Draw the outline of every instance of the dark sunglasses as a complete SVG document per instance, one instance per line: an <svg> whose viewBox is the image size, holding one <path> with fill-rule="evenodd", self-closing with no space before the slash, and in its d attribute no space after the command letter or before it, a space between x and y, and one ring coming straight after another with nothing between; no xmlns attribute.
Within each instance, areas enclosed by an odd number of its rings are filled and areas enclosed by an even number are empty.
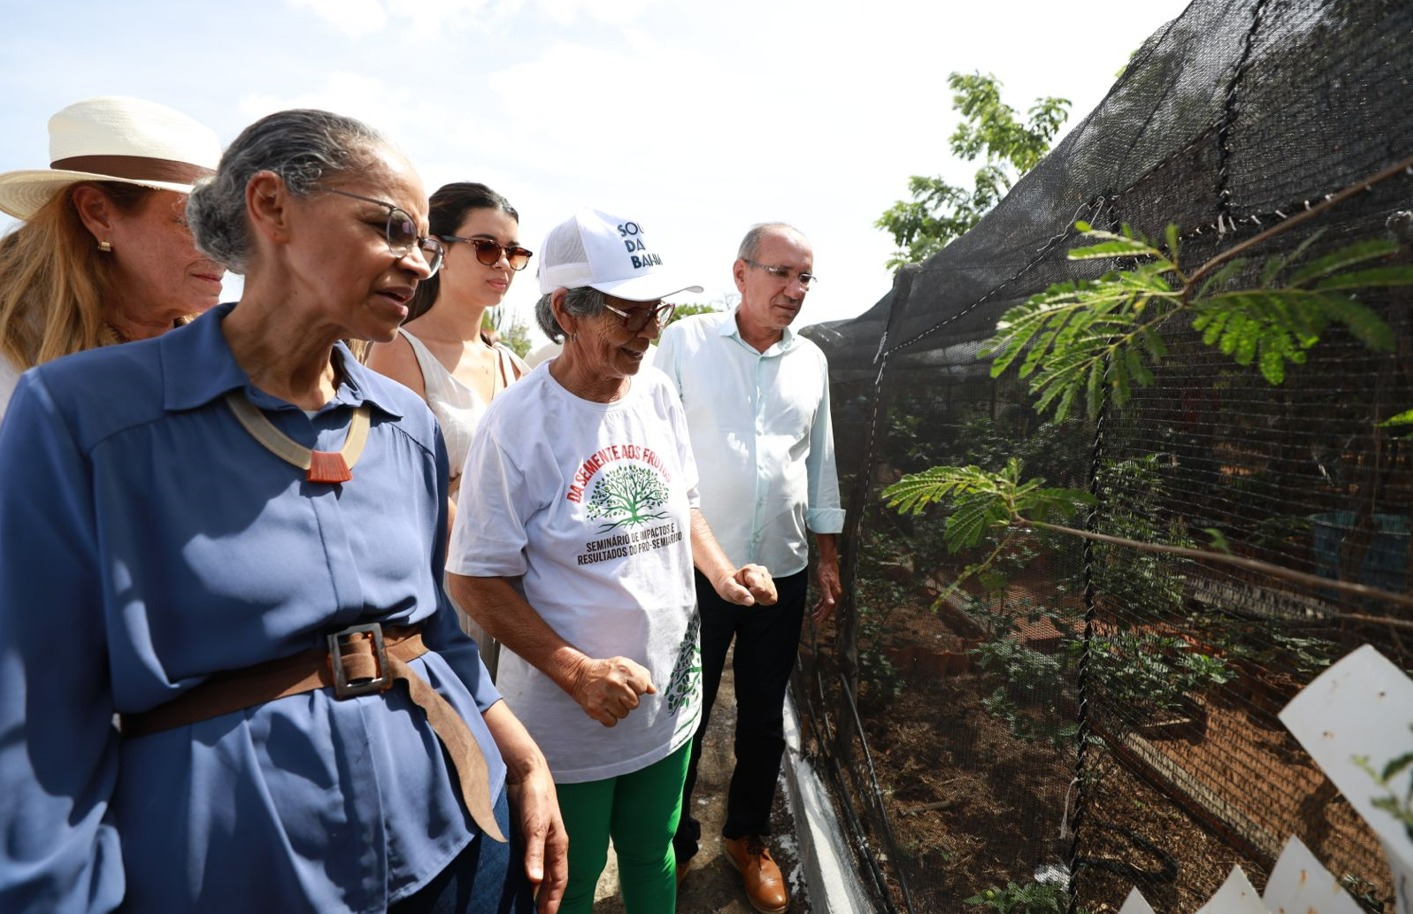
<svg viewBox="0 0 1413 914"><path fill-rule="evenodd" d="M527 265L534 252L518 245L507 247L489 239L461 237L452 235L439 235L440 240L446 243L466 243L474 246L476 259L483 265L494 267L504 255L512 270L522 271Z"/></svg>
<svg viewBox="0 0 1413 914"><path fill-rule="evenodd" d="M415 248L429 267L429 276L437 273L444 259L445 247L436 237L418 236L416 223L408 213L392 203L335 188L324 188L329 193L363 201L387 208L388 212L384 230L386 240L390 253L399 258L408 256Z"/></svg>

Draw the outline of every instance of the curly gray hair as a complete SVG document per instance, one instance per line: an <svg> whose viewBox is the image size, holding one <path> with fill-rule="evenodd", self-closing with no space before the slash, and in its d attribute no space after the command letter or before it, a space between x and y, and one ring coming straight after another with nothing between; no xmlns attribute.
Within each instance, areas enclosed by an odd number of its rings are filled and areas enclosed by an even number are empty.
<svg viewBox="0 0 1413 914"><path fill-rule="evenodd" d="M378 150L392 147L378 131L355 119L321 110L293 109L269 115L248 126L223 153L216 175L197 185L188 199L186 214L197 247L209 257L236 273L244 273L254 248L246 213L245 193L248 182L257 172L268 171L278 175L295 196L308 196L329 177L373 165Z"/></svg>

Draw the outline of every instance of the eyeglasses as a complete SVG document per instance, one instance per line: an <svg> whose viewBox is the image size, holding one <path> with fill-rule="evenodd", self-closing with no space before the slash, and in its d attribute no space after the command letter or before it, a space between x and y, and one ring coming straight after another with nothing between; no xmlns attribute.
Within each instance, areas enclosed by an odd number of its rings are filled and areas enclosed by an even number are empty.
<svg viewBox="0 0 1413 914"><path fill-rule="evenodd" d="M458 242L471 244L474 248L476 258L482 265L495 266L504 255L512 270L522 271L527 265L534 252L517 245L507 247L489 239L464 237L449 235L438 235L439 240L449 244Z"/></svg>
<svg viewBox="0 0 1413 914"><path fill-rule="evenodd" d="M429 267L429 276L437 274L445 255L445 247L437 237L418 235L416 222L407 212L393 204L335 188L324 188L330 193L352 198L387 208L388 214L384 230L389 252L399 258L405 257L416 249Z"/></svg>
<svg viewBox="0 0 1413 914"><path fill-rule="evenodd" d="M774 265L766 265L756 261L743 258L744 262L750 266L762 270L777 279L787 283L791 282L792 272L788 267ZM801 285L808 289L817 280L817 276L808 272L801 272L794 276Z"/></svg>
<svg viewBox="0 0 1413 914"><path fill-rule="evenodd" d="M672 303L660 302L652 306L631 311L625 311L605 303L603 308L621 317L624 328L629 332L636 333L640 332L647 327L649 323L655 323L658 328L665 326L670 320L675 311L676 305Z"/></svg>

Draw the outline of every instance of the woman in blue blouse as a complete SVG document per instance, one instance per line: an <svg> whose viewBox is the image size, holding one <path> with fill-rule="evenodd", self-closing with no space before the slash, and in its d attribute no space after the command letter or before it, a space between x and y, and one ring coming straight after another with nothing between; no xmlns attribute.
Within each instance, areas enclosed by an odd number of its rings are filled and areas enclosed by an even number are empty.
<svg viewBox="0 0 1413 914"><path fill-rule="evenodd" d="M0 836L0 909L7 912L198 911L526 911L555 912L564 886L566 841L545 759L496 692L439 586L445 553L447 460L433 417L414 393L360 366L339 339L391 340L416 287L441 264L442 244L425 236L427 196L406 158L358 121L323 112L287 110L249 126L224 154L217 176L194 191L187 209L196 241L207 254L245 276L242 298L160 338L61 358L23 377L0 433Z"/></svg>

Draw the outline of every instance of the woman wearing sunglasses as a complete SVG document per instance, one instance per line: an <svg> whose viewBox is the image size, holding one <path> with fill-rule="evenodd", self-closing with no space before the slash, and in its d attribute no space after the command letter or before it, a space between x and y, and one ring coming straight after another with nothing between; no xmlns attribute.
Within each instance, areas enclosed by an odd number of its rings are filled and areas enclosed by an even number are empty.
<svg viewBox="0 0 1413 914"><path fill-rule="evenodd" d="M406 157L365 124L326 111L272 113L241 132L222 156L215 176L194 189L185 210L197 248L245 277L240 298L160 337L71 355L38 366L21 377L0 435L0 807L0 911L90 914L119 910L235 914L253 911L554 914L565 878L565 840L547 762L491 683L442 590L449 469L432 414L412 392L356 362L343 340L392 341L418 285L436 273L446 248L426 231L426 191Z"/></svg>
<svg viewBox="0 0 1413 914"><path fill-rule="evenodd" d="M440 423L447 447L451 473L450 510L454 520L463 464L474 430L491 399L529 370L523 361L504 345L492 343L482 330L485 311L501 304L517 272L525 269L533 253L518 244L518 213L506 198L481 183L459 182L443 186L430 198L429 230L449 248L441 271L418 287L409 310L412 316L392 342L372 346L366 361L371 368L409 387L425 400ZM464 611L460 613L463 629L480 643L482 658L494 678L500 646Z"/></svg>

